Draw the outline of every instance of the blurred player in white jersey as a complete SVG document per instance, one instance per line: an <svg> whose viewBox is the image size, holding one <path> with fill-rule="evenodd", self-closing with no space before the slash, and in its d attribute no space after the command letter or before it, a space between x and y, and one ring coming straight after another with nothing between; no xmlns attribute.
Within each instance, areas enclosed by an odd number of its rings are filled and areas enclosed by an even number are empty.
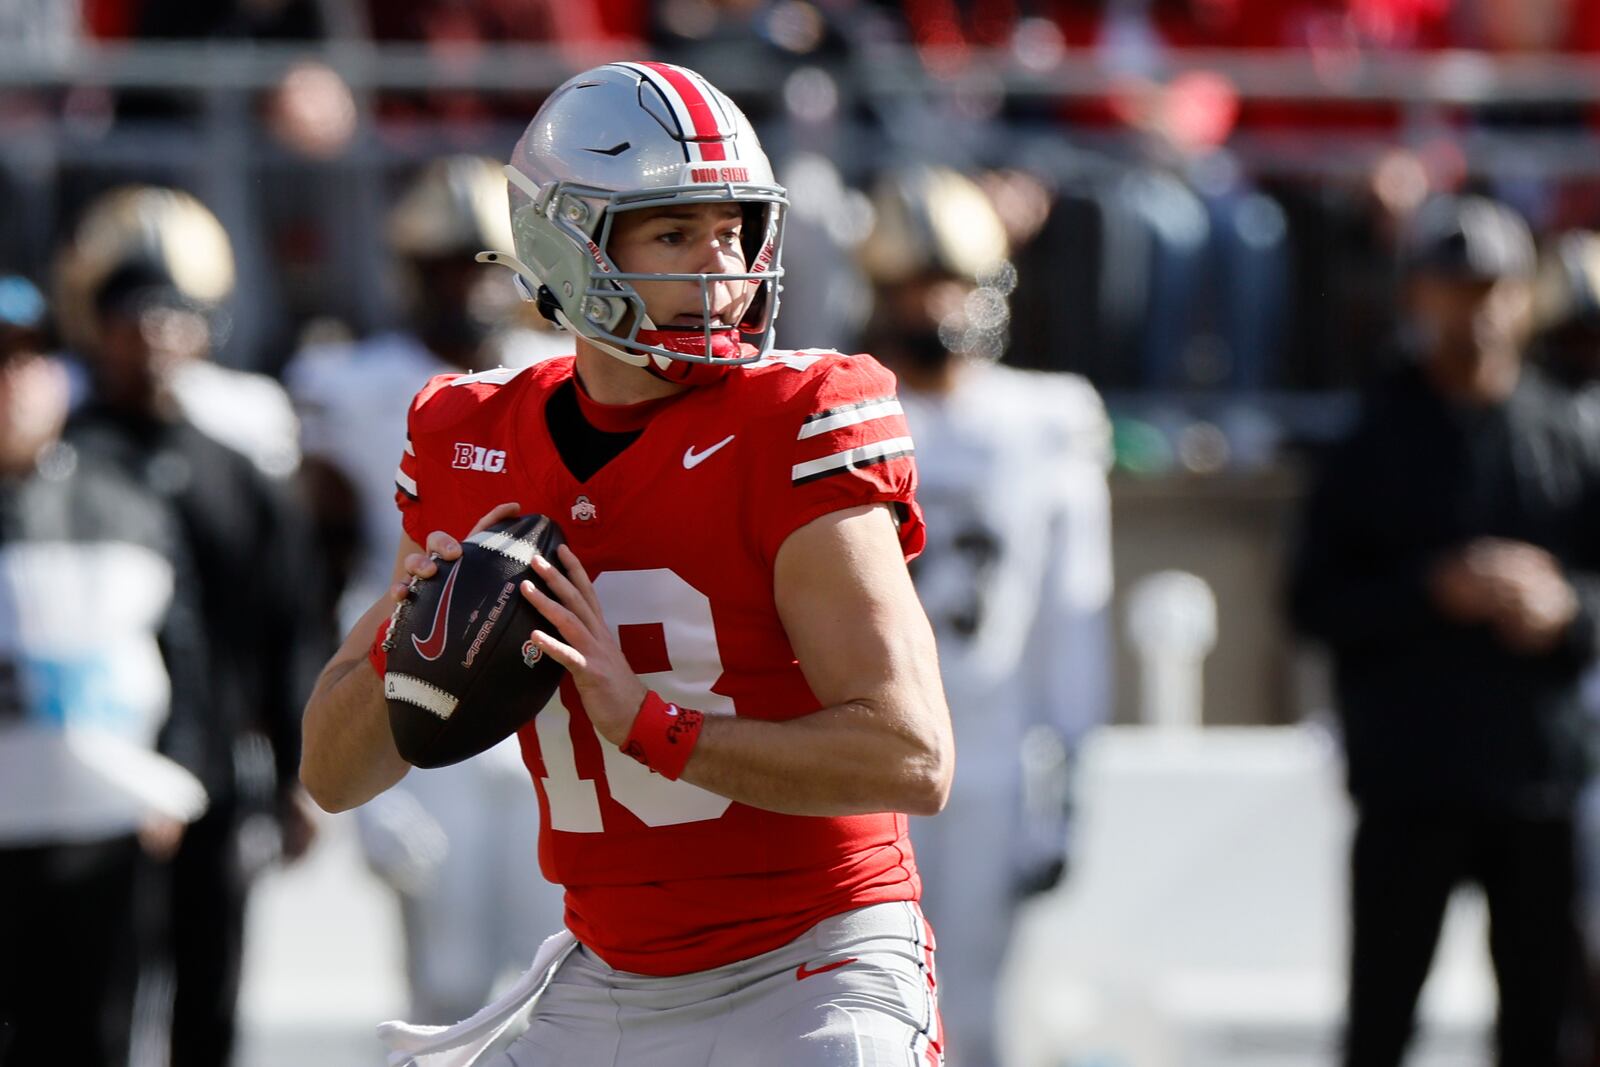
<svg viewBox="0 0 1600 1067"><path fill-rule="evenodd" d="M522 303L507 273L472 261L478 250L511 248L504 177L496 161L460 155L432 162L404 190L389 217L388 240L399 262L410 330L384 333L358 343L309 347L289 363L284 376L301 417L305 473L331 555L343 561L337 581L344 630L386 589L392 564L394 463L405 442L405 410L412 395L434 375L494 367L499 354L495 346ZM426 1023L454 1023L485 1003L495 978L524 967L542 937L561 923L561 891L540 876L533 846L539 817L514 741L509 741L477 760L418 773L357 813L361 840L369 865L400 896L412 1017Z"/></svg>
<svg viewBox="0 0 1600 1067"><path fill-rule="evenodd" d="M877 223L863 258L877 288L869 345L899 377L899 396L919 452L919 499L928 518L928 543L912 570L917 589L934 626L961 762L947 809L936 818L913 820L912 833L925 886L924 906L940 940L941 999L952 1067L987 1067L997 1061L995 991L1018 903L1057 884L1066 866L1069 760L1082 734L1109 714L1111 665L1107 613L1112 581L1107 466L1111 433L1103 405L1091 385L1077 376L1019 371L994 362L1005 342L1010 275L1005 231L981 189L955 171L922 166L884 177L875 193Z"/></svg>

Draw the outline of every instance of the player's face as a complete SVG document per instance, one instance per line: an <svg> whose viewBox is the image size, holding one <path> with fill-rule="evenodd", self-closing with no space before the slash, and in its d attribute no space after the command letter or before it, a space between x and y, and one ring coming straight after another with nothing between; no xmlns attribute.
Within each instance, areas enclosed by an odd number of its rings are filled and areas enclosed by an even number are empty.
<svg viewBox="0 0 1600 1067"><path fill-rule="evenodd" d="M46 358L32 345L9 345L0 331L0 470L11 472L27 469L42 449L58 435L66 415L69 388L64 371Z"/></svg>
<svg viewBox="0 0 1600 1067"><path fill-rule="evenodd" d="M613 262L625 273L717 274L745 272L746 262L742 243L743 213L737 204L706 203L618 213L607 246ZM645 304L652 321L658 326L699 327L704 326L704 309L700 284L687 281L641 282L632 282ZM710 285L712 326L736 326L753 298L759 283L752 281L721 281Z"/></svg>
<svg viewBox="0 0 1600 1067"><path fill-rule="evenodd" d="M1450 359L1473 359L1487 353L1516 352L1526 339L1531 322L1532 296L1528 282L1514 278L1488 279L1459 279L1424 275L1413 280L1410 295L1413 313L1418 317L1435 355Z"/></svg>
<svg viewBox="0 0 1600 1067"><path fill-rule="evenodd" d="M101 397L116 406L137 409L149 404L173 370L184 362L204 358L210 342L209 328L204 318L192 311L158 305L111 312L100 321L101 340L93 367Z"/></svg>

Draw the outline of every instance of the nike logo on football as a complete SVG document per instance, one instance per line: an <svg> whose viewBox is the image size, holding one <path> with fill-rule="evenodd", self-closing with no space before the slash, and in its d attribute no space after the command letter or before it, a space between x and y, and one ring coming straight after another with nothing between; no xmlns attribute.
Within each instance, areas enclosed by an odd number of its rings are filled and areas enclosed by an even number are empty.
<svg viewBox="0 0 1600 1067"><path fill-rule="evenodd" d="M686 448L683 458L683 465L685 469L692 469L732 441L736 435L731 434L722 440L701 452L696 453L692 445Z"/></svg>
<svg viewBox="0 0 1600 1067"><path fill-rule="evenodd" d="M459 557L452 566L433 618L431 630L426 638L419 639L413 634L411 639L418 654L424 659L430 661L438 659L443 653L447 640L448 631L447 624L448 612L453 592L453 588L459 569Z"/></svg>
<svg viewBox="0 0 1600 1067"><path fill-rule="evenodd" d="M857 962L857 958L852 957L831 962L809 970L803 962L797 968L795 974L797 980L804 980L813 976L839 969L852 963Z"/></svg>

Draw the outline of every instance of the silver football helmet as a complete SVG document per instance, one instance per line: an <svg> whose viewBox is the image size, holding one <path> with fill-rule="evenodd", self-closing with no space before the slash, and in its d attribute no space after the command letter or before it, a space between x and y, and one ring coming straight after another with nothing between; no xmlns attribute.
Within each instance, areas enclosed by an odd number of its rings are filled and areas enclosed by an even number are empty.
<svg viewBox="0 0 1600 1067"><path fill-rule="evenodd" d="M718 370L759 359L771 349L782 274L780 255L787 198L746 117L725 95L692 70L656 62L619 62L596 67L564 82L543 104L516 145L507 173L515 257L488 251L478 259L510 266L550 317L614 356L673 380L701 380L715 375L695 372L694 363ZM620 271L607 250L616 213L671 205L729 201L742 206L746 272L726 274L647 274ZM668 329L651 322L634 281L685 281L699 284L704 312L700 327ZM752 282L754 292L738 324L715 325L712 285L729 281Z"/></svg>

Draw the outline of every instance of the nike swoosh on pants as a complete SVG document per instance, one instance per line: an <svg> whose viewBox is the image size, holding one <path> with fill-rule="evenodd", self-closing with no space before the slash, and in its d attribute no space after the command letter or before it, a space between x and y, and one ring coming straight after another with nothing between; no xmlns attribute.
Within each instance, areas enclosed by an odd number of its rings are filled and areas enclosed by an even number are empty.
<svg viewBox="0 0 1600 1067"><path fill-rule="evenodd" d="M852 957L835 961L810 969L803 963L798 966L795 973L796 980L804 980L813 976L839 969L857 961L858 958Z"/></svg>

